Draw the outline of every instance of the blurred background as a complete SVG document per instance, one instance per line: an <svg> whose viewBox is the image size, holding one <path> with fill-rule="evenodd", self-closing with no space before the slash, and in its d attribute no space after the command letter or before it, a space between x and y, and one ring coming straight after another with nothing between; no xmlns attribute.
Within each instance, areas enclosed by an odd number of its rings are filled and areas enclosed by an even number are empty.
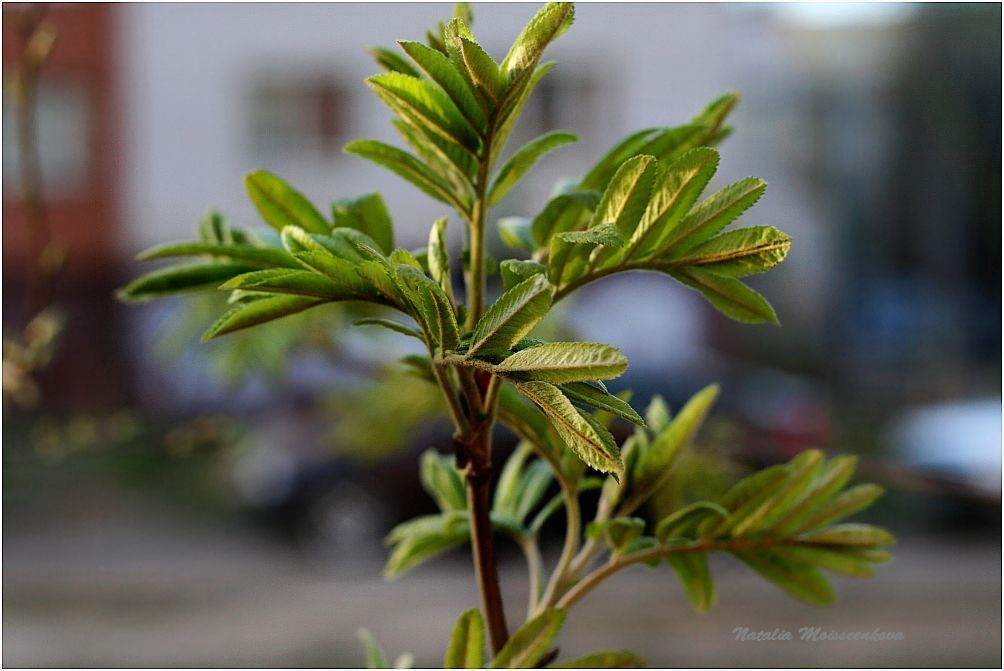
<svg viewBox="0 0 1004 671"><path fill-rule="evenodd" d="M283 176L319 204L379 189L389 203L400 246L418 247L443 209L391 175L340 151L356 137L394 138L389 114L361 81L378 70L364 49L420 36L453 11L440 4L61 4L3 6L3 664L9 666L332 666L362 664L355 631L367 626L391 653L412 652L419 667L438 664L454 621L476 599L466 551L455 553L393 583L382 581L383 537L395 523L435 507L418 486L417 455L430 446L446 449L451 432L436 394L396 368L408 346L367 330L336 331L348 317L331 307L205 345L195 343L221 306L211 298L128 307L114 301L113 290L140 270L132 255L153 243L192 237L199 216L216 207L240 227L260 224L241 187L243 173L262 166ZM822 610L796 603L734 563L720 562L719 608L694 617L671 573L624 572L575 610L559 642L567 653L623 646L670 666L999 666L1001 662L1001 6L997 4L582 4L573 29L548 51L560 63L533 98L511 146L551 128L573 129L583 140L547 159L495 213L528 215L542 206L557 179L575 176L625 134L640 127L682 124L722 91L743 93L713 188L755 174L771 185L745 223L776 225L794 238L788 262L753 284L773 301L784 328L729 323L695 295L661 276L618 276L590 286L547 327L620 346L633 364L613 388L634 388L637 407L659 392L675 407L710 381L722 382L722 399L687 463L706 468L708 488L810 447L861 455L860 475L890 490L866 517L893 529L900 538L895 560L869 581L836 580L838 605ZM738 642L732 630L804 627L903 633L903 640L879 642ZM523 4L476 4L474 31L493 56L500 57L536 8ZM526 586L519 554L503 544L502 577L513 619L520 615ZM500 455L516 440L499 430ZM496 258L507 254L497 236L489 242Z"/></svg>

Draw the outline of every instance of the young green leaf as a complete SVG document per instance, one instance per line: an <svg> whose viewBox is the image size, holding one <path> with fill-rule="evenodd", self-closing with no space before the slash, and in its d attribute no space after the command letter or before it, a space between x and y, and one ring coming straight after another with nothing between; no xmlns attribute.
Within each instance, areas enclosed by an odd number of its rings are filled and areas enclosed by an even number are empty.
<svg viewBox="0 0 1004 671"><path fill-rule="evenodd" d="M206 331L202 338L203 342L229 333L294 314L327 302L323 299L301 296L270 296L239 305L224 314Z"/></svg>
<svg viewBox="0 0 1004 671"><path fill-rule="evenodd" d="M731 535L735 538L741 538L755 534L771 526L789 512L816 478L823 461L823 454L818 450L806 450L788 463L789 475L779 488L770 496L754 507L736 510L731 519Z"/></svg>
<svg viewBox="0 0 1004 671"><path fill-rule="evenodd" d="M396 579L409 570L426 561L462 545L469 541L469 524L465 514L455 513L432 515L418 517L398 525L387 535L387 543L393 545L393 549L384 568L384 576L388 579Z"/></svg>
<svg viewBox="0 0 1004 671"><path fill-rule="evenodd" d="M620 262L626 262L634 257L644 258L664 245L665 241L697 200L716 170L719 160L718 152L705 147L690 151L668 167L659 177L653 188L652 195L643 215L628 244L628 249Z"/></svg>
<svg viewBox="0 0 1004 671"><path fill-rule="evenodd" d="M541 65L531 72L527 72L510 81L504 98L498 108L496 115L498 122L490 157L490 164L494 165L514 126L521 114L530 96L540 81L550 70L554 65L553 61Z"/></svg>
<svg viewBox="0 0 1004 671"><path fill-rule="evenodd" d="M508 247L533 252L536 248L532 236L531 227L532 223L531 220L525 217L504 217L498 220L497 225L501 239Z"/></svg>
<svg viewBox="0 0 1004 671"><path fill-rule="evenodd" d="M675 227L659 249L660 253L670 254L677 257L712 237L756 203L765 191L767 184L762 179L750 177L724 188L701 203L687 215L679 225Z"/></svg>
<svg viewBox="0 0 1004 671"><path fill-rule="evenodd" d="M698 613L704 613L714 606L716 599L716 593L715 584L709 571L707 554L694 553L669 554L667 561L677 575L691 604Z"/></svg>
<svg viewBox="0 0 1004 671"><path fill-rule="evenodd" d="M485 625L479 608L473 608L462 614L455 626L443 664L443 668L452 669L476 669L483 668L485 664Z"/></svg>
<svg viewBox="0 0 1004 671"><path fill-rule="evenodd" d="M651 431L657 435L663 431L669 424L671 420L671 416L669 408L664 399L661 395L657 394L652 397L647 408L645 417Z"/></svg>
<svg viewBox="0 0 1004 671"><path fill-rule="evenodd" d="M354 325L363 326L369 325L382 327L400 334L417 338L421 340L422 336L421 332L405 324L393 320L381 318L364 318L353 322Z"/></svg>
<svg viewBox="0 0 1004 671"><path fill-rule="evenodd" d="M440 285L449 301L453 302L453 292L449 257L446 245L446 236L447 218L443 217L435 221L430 231L428 247L428 262L430 275Z"/></svg>
<svg viewBox="0 0 1004 671"><path fill-rule="evenodd" d="M858 546L879 546L890 545L895 542L895 538L886 530L872 525L856 523L844 523L800 535L800 539L811 544L819 545Z"/></svg>
<svg viewBox="0 0 1004 671"><path fill-rule="evenodd" d="M424 324L424 329L441 349L448 351L455 349L460 339L459 328L454 307L440 286L421 271L410 265L399 265L396 270L399 286L408 297L413 309L412 316Z"/></svg>
<svg viewBox="0 0 1004 671"><path fill-rule="evenodd" d="M459 49L463 62L474 85L492 101L497 102L501 99L505 89L505 82L497 64L477 43L462 34L459 38Z"/></svg>
<svg viewBox="0 0 1004 671"><path fill-rule="evenodd" d="M660 129L656 128L650 128L631 133L619 142L593 166L579 184L579 189L585 191L600 191L606 188L615 173L627 159L639 154L641 149Z"/></svg>
<svg viewBox="0 0 1004 671"><path fill-rule="evenodd" d="M805 564L828 570L834 573L850 577L870 577L873 573L872 564L878 559L892 556L887 553L883 555L868 554L864 552L875 553L871 550L862 551L855 547L844 547L812 546L800 545L785 548L785 554L793 560Z"/></svg>
<svg viewBox="0 0 1004 671"><path fill-rule="evenodd" d="M543 451L551 463L557 463L561 456L559 448L552 442L547 419L537 407L530 403L513 388L507 385L503 385L499 393L499 401L498 412L500 420L509 427L521 438Z"/></svg>
<svg viewBox="0 0 1004 671"><path fill-rule="evenodd" d="M344 148L345 152L360 156L392 171L430 196L463 211L467 211L467 205L453 189L451 185L416 157L396 147L374 140L357 140L347 144Z"/></svg>
<svg viewBox="0 0 1004 671"><path fill-rule="evenodd" d="M730 512L730 517L721 519L709 518L702 521L698 526L698 536L703 539L710 539L715 538L726 531L731 523L731 513L739 510L744 506L756 505L756 501L761 500L786 479L789 473L786 464L778 464L753 473L741 480L730 488L721 498L718 503L725 509Z"/></svg>
<svg viewBox="0 0 1004 671"><path fill-rule="evenodd" d="M481 132L485 129L487 121L477 100L461 73L457 71L453 63L441 52L418 42L408 41L398 41L401 48L438 84L477 131Z"/></svg>
<svg viewBox="0 0 1004 671"><path fill-rule="evenodd" d="M574 402L586 405L622 418L640 426L645 426L645 422L627 402L613 395L606 391L586 382L572 382L560 385L560 389L568 398Z"/></svg>
<svg viewBox="0 0 1004 671"><path fill-rule="evenodd" d="M299 265L286 251L272 247L243 244L228 244L193 241L170 243L155 246L146 250L137 256L138 260L144 261L165 258L188 256L202 256L265 268L285 267L298 269Z"/></svg>
<svg viewBox="0 0 1004 671"><path fill-rule="evenodd" d="M593 533L602 533L607 544L614 554L621 554L635 542L644 533L645 523L643 519L635 517L620 517L609 520L605 520L598 528L593 528Z"/></svg>
<svg viewBox="0 0 1004 671"><path fill-rule="evenodd" d="M378 75L368 78L367 83L381 99L398 114L409 119L424 130L429 130L475 153L480 145L479 133L473 128L447 94L436 85L426 80L393 72Z"/></svg>
<svg viewBox="0 0 1004 671"><path fill-rule="evenodd" d="M419 77L420 73L398 54L388 49L381 47L370 47L368 50L379 65L389 72L396 72L415 77Z"/></svg>
<svg viewBox="0 0 1004 671"><path fill-rule="evenodd" d="M776 313L767 301L758 293L735 278L722 276L696 268L691 267L667 270L668 274L681 283L697 290L717 309L725 315L738 321L752 324L767 323L779 324Z"/></svg>
<svg viewBox="0 0 1004 671"><path fill-rule="evenodd" d="M772 532L780 537L789 536L801 528L803 524L833 500L834 495L844 487L852 475L857 465L857 456L843 455L832 459L822 466L822 471L805 494L786 516L773 525Z"/></svg>
<svg viewBox="0 0 1004 671"><path fill-rule="evenodd" d="M542 275L534 275L506 292L486 311L475 327L468 356L507 352L511 347L528 333L544 317L551 305L551 286Z"/></svg>
<svg viewBox="0 0 1004 671"><path fill-rule="evenodd" d="M390 253L394 246L392 221L382 196L377 193L368 193L353 199L335 200L332 205L333 222L335 227L345 227L357 230L369 236L384 253Z"/></svg>
<svg viewBox="0 0 1004 671"><path fill-rule="evenodd" d="M532 453L531 444L524 439L507 459L498 478L493 500L492 511L507 516L515 518L520 484L524 465Z"/></svg>
<svg viewBox="0 0 1004 671"><path fill-rule="evenodd" d="M143 275L135 279L117 292L118 299L126 301L145 301L181 293L219 287L220 283L238 275L256 270L255 266L232 263L198 263L167 266Z"/></svg>
<svg viewBox="0 0 1004 671"><path fill-rule="evenodd" d="M563 609L549 608L530 620L516 631L491 662L491 669L501 669L534 668L548 652L563 625L567 611Z"/></svg>
<svg viewBox="0 0 1004 671"><path fill-rule="evenodd" d="M503 292L508 291L523 281L534 275L546 276L546 267L539 263L527 260L508 259L500 264L500 271L503 283Z"/></svg>
<svg viewBox="0 0 1004 671"><path fill-rule="evenodd" d="M254 271L232 278L219 287L225 290L244 290L314 297L332 301L359 298L357 294L317 273L305 270L274 269Z"/></svg>
<svg viewBox="0 0 1004 671"><path fill-rule="evenodd" d="M657 165L653 156L640 155L625 161L617 171L607 187L600 202L595 211L588 227L592 228L607 223L614 223L623 235L628 236L632 234L648 203L656 173Z"/></svg>
<svg viewBox="0 0 1004 671"><path fill-rule="evenodd" d="M586 464L601 472L620 472L623 468L616 445L608 431L591 420L590 416L576 409L559 388L546 382L534 381L514 383L518 390L540 408L569 448Z"/></svg>
<svg viewBox="0 0 1004 671"><path fill-rule="evenodd" d="M468 150L464 149L434 133L427 133L409 119L400 117L392 119L392 124L415 154L435 173L448 183L457 197L468 203L473 196L473 180L477 172L477 162Z"/></svg>
<svg viewBox="0 0 1004 671"><path fill-rule="evenodd" d="M616 378L628 367L628 360L621 352L612 346L596 343L562 342L560 343L548 343L524 349L508 357L495 367L496 372L503 375L513 375L521 379L529 379L558 384L581 381Z"/></svg>
<svg viewBox="0 0 1004 671"><path fill-rule="evenodd" d="M633 235L643 214L648 206L657 172L657 164L654 156L642 155L626 160L613 177L593 215L588 228L593 229L605 224L613 224L625 240ZM614 256L614 250L609 246L593 250L589 257L589 267L599 267L608 259ZM623 240L616 247L624 245Z"/></svg>
<svg viewBox="0 0 1004 671"><path fill-rule="evenodd" d="M719 505L708 501L698 501L683 507L663 519L656 528L655 537L660 544L664 544L673 538L682 537L692 531L699 523L708 518L716 516L722 520L728 520L729 512Z"/></svg>
<svg viewBox="0 0 1004 671"><path fill-rule="evenodd" d="M555 236L563 241L578 244L600 246L605 246L611 248L619 248L625 244L625 238L614 224L608 223L585 230L559 233Z"/></svg>
<svg viewBox="0 0 1004 671"><path fill-rule="evenodd" d="M779 550L758 549L754 550L737 551L732 553L766 579L800 600L813 605L830 605L835 598L831 585L819 571L809 565L801 564Z"/></svg>
<svg viewBox="0 0 1004 671"><path fill-rule="evenodd" d="M541 460L535 460L525 471L518 485L516 506L513 517L518 523L523 524L529 515L539 503L555 479L554 472L548 464Z"/></svg>
<svg viewBox="0 0 1004 671"><path fill-rule="evenodd" d="M513 186L547 153L563 145L578 141L578 136L572 133L561 131L551 131L535 138L516 151L499 170L489 187L489 205L494 205L501 201Z"/></svg>
<svg viewBox="0 0 1004 671"><path fill-rule="evenodd" d="M509 81L534 68L545 50L550 43L568 29L574 20L574 4L570 2L552 2L544 6L531 20L514 42L501 67Z"/></svg>
<svg viewBox="0 0 1004 671"><path fill-rule="evenodd" d="M250 172L245 178L245 185L250 198L264 220L278 232L288 225L294 225L313 233L328 233L331 227L309 200L276 175L263 170Z"/></svg>
<svg viewBox="0 0 1004 671"><path fill-rule="evenodd" d="M740 277L767 271L783 261L791 245L790 237L773 227L750 227L724 233L692 249L682 256L672 257L675 263L684 266L699 267L715 274L733 277Z"/></svg>
<svg viewBox="0 0 1004 671"><path fill-rule="evenodd" d="M671 466L675 458L692 440L703 423L719 392L719 385L709 385L694 395L673 419L667 428L654 438L633 469L631 478L632 488L630 497L621 509L625 513L631 512L644 502L669 474Z"/></svg>
<svg viewBox="0 0 1004 671"><path fill-rule="evenodd" d="M551 199L540 213L534 218L532 226L532 234L537 247L542 247L548 245L552 236L558 233L573 230L587 213L595 208L598 204L601 196L597 191L573 191L560 194Z"/></svg>
<svg viewBox="0 0 1004 671"><path fill-rule="evenodd" d="M723 125L725 120L738 104L740 100L740 95L734 91L724 94L707 105L707 107L694 117L693 123L706 128L705 134L702 138L700 144L713 144L721 135L724 129Z"/></svg>
<svg viewBox="0 0 1004 671"><path fill-rule="evenodd" d="M367 668L372 669L387 669L388 667L385 654L369 630L365 629L359 629L357 635L364 649L366 660Z"/></svg>
<svg viewBox="0 0 1004 671"><path fill-rule="evenodd" d="M872 484L862 484L851 488L839 494L829 502L799 527L799 531L807 529L817 528L849 516L868 507L885 492L880 486Z"/></svg>
<svg viewBox="0 0 1004 671"><path fill-rule="evenodd" d="M420 469L420 476L423 487L426 491L437 503L440 509L444 512L467 509L466 489L462 478L457 468L452 464L453 460L450 456L438 454L435 450L428 450L421 456Z"/></svg>

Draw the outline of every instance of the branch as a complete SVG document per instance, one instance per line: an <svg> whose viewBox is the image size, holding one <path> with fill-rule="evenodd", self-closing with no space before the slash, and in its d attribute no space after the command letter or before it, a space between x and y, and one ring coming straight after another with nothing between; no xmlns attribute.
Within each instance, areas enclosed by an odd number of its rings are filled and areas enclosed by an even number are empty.
<svg viewBox="0 0 1004 671"><path fill-rule="evenodd" d="M578 549L581 530L581 515L577 495L568 484L559 470L556 475L560 485L565 502L566 514L566 532L562 553L548 583L547 588L541 600L541 604L544 608L555 599L557 591L564 585L567 580L570 565Z"/></svg>
<svg viewBox="0 0 1004 671"><path fill-rule="evenodd" d="M542 560L538 544L535 538L529 537L522 537L517 540L526 558L529 580L527 615L527 621L531 618L537 607L540 597L542 566Z"/></svg>
<svg viewBox="0 0 1004 671"><path fill-rule="evenodd" d="M607 578L629 566L652 559L661 558L682 554L705 553L716 551L733 552L774 547L780 545L813 545L809 543L803 543L793 539L764 538L752 540L743 539L722 541L699 541L638 552L612 559L589 574L565 594L555 605L559 608L570 608Z"/></svg>

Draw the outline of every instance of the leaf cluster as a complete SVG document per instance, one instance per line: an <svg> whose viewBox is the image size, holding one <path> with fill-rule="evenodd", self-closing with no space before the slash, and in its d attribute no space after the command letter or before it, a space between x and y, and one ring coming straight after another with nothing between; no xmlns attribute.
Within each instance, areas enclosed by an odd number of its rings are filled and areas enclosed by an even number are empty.
<svg viewBox="0 0 1004 671"><path fill-rule="evenodd" d="M715 605L717 593L707 558L714 552L728 553L792 596L813 605L831 604L835 596L823 571L851 577L870 577L873 565L888 562L894 538L886 530L871 525L844 521L872 504L883 492L873 483L848 486L858 460L851 456L826 457L817 450L808 450L786 463L769 467L740 480L716 499L692 501L653 523L635 515L672 474L678 456L690 446L713 404L719 390L713 385L697 393L674 416L660 397L655 397L646 412L644 422L623 445L625 468L621 479L585 477L568 454L554 453L556 435L548 436L548 422L525 403L513 423L527 436L503 467L493 503L492 522L496 531L510 536L527 554L532 573L539 569L536 545L543 523L564 506L573 540L573 560L557 565L545 593L531 586L530 612L537 617L570 607L604 580L631 564L668 565L678 578L690 603L700 613ZM468 541L466 503L462 495L462 474L448 458L428 452L423 458L423 483L442 511L433 522L408 522L396 527L387 540L394 546L387 571L394 576L440 553L431 548L453 549ZM603 488L595 518L581 530L572 522L581 492ZM459 656L456 632L446 664L485 663L482 656ZM614 416L599 410L591 417L601 425ZM457 628L470 627L477 616L466 613ZM547 650L535 649L527 654L535 665ZM521 400L514 394L501 404L511 409ZM603 653L619 664L625 663L621 653ZM590 657L596 667L602 665L604 657ZM548 497L556 482L561 492ZM452 526L453 536L441 534Z"/></svg>

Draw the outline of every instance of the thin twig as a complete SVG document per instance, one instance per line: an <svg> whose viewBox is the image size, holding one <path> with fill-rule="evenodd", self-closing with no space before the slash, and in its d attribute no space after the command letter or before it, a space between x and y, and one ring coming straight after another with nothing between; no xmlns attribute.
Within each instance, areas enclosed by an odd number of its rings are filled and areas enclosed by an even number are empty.
<svg viewBox="0 0 1004 671"><path fill-rule="evenodd" d="M537 607L541 595L542 559L537 541L532 537L519 539L519 544L526 558L529 580L527 615L528 620L532 617Z"/></svg>
<svg viewBox="0 0 1004 671"><path fill-rule="evenodd" d="M565 499L566 517L566 531L563 549L540 603L544 609L556 598L558 590L562 588L568 578L569 567L578 549L581 530L581 514L577 494L558 471L557 476Z"/></svg>
<svg viewBox="0 0 1004 671"><path fill-rule="evenodd" d="M705 553L715 551L735 551L765 548L783 544L797 544L793 539L766 538L750 540L741 539L725 541L709 542L697 541L690 543L658 548L625 555L612 559L589 574L568 591L555 605L560 608L569 608L577 602L607 578L629 566L652 559L663 558L678 554Z"/></svg>

